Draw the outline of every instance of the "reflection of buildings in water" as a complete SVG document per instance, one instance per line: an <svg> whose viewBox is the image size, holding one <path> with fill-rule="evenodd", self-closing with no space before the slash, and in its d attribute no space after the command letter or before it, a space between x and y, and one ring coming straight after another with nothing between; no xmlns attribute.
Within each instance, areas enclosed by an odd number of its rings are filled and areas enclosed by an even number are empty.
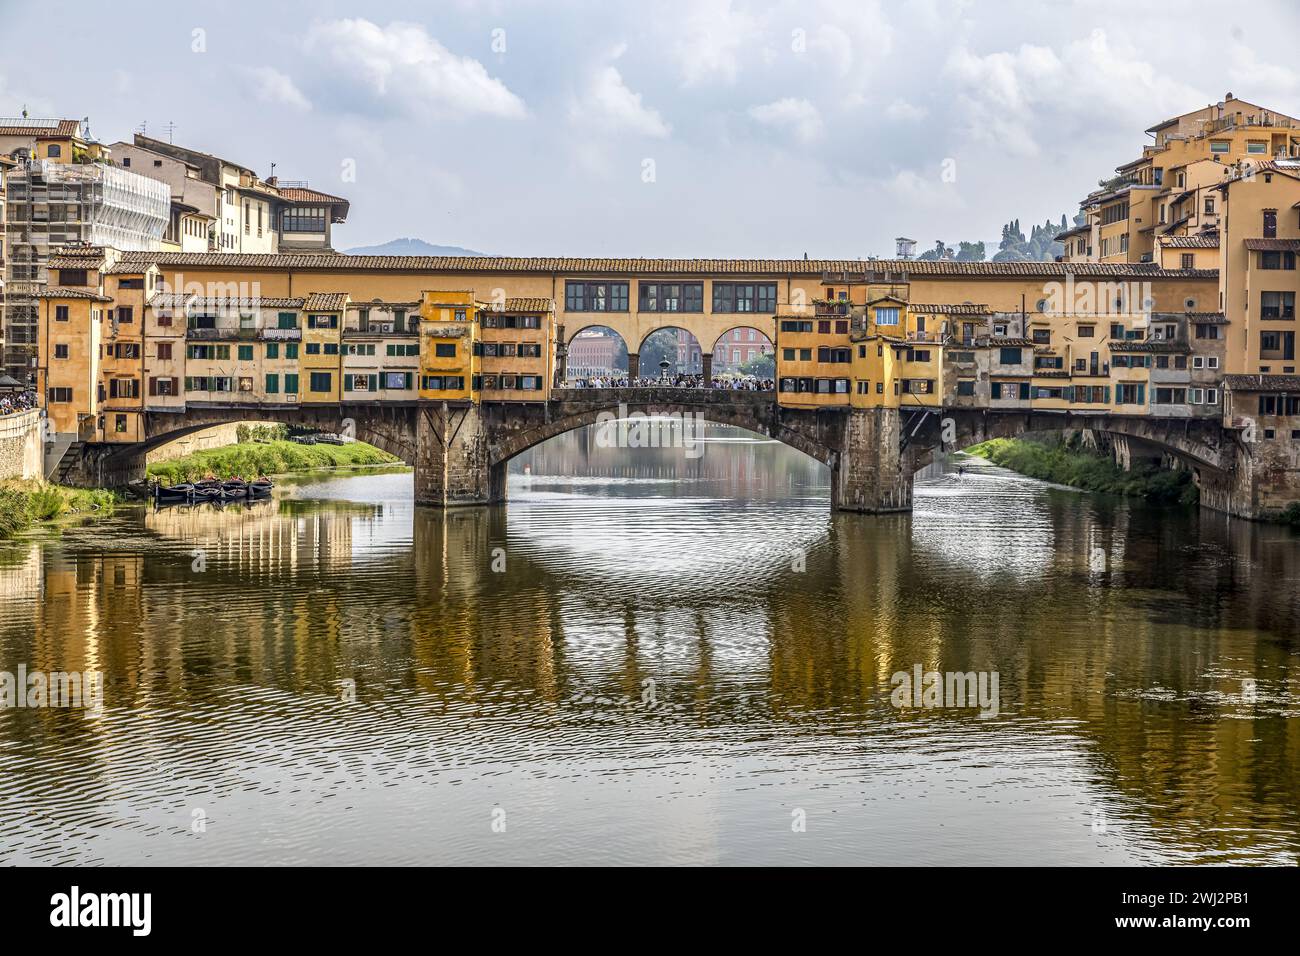
<svg viewBox="0 0 1300 956"><path fill-rule="evenodd" d="M5 550L0 553L0 592L6 601L28 601L34 604L40 599L42 579L42 547L37 543L24 544L7 544Z"/></svg>
<svg viewBox="0 0 1300 956"><path fill-rule="evenodd" d="M506 514L504 508L416 509L412 536L415 600L410 615L417 682L430 692L445 693L445 684L489 693L491 685L503 681L522 685L553 702L559 693L557 641L562 639L561 611L543 572L524 554L507 547Z"/></svg>
<svg viewBox="0 0 1300 956"><path fill-rule="evenodd" d="M243 571L269 574L292 573L300 569L347 570L354 558L353 531L354 521L372 519L380 512L376 506L361 505L322 509L287 499L237 507L179 506L147 510L143 523L148 530L204 551L205 560Z"/></svg>

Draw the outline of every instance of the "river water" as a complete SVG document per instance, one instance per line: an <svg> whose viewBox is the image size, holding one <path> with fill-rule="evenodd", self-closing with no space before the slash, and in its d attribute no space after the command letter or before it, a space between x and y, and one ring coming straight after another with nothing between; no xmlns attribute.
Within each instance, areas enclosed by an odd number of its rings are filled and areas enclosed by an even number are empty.
<svg viewBox="0 0 1300 956"><path fill-rule="evenodd" d="M411 473L389 469L287 480L273 502L226 508L125 509L108 518L0 544L0 671L99 671L105 676L102 708L0 708L0 863L798 863L949 864L1296 863L1300 841L1300 537L1282 529L1057 489L970 459L934 468L918 481L914 513L886 518L830 513L828 470L788 448L730 428L713 427L697 450L604 448L589 429L567 434L515 460L506 508L437 512L413 506ZM997 676L984 708L890 696L915 669Z"/></svg>

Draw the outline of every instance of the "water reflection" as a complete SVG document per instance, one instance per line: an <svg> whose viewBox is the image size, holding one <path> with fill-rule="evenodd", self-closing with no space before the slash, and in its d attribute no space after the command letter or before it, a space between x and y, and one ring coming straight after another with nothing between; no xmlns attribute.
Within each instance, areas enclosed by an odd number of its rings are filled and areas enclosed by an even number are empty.
<svg viewBox="0 0 1300 956"><path fill-rule="evenodd" d="M1156 510L1043 485L977 464L960 476L939 468L919 486L914 515L880 518L829 513L826 469L781 446L719 428L699 459L672 449L600 449L589 432L572 432L516 461L509 509L433 512L412 506L407 472L305 478L249 508L139 509L50 538L0 546L0 669L104 670L107 709L97 719L59 710L0 710L0 859L7 861L312 862L970 862L1295 861L1300 842L1296 661L1300 546L1289 532L1192 512ZM928 669L999 671L1002 715L989 721L970 711L893 709L889 677L918 663ZM506 809L509 836L491 832L492 808ZM793 810L807 812L807 833L790 832Z"/></svg>

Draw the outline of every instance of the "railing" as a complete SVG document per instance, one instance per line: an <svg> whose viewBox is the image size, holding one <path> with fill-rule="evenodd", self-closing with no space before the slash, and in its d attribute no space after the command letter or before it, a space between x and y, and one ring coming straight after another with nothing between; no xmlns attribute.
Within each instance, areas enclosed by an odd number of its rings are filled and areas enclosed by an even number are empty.
<svg viewBox="0 0 1300 956"><path fill-rule="evenodd" d="M233 340L249 341L257 339L259 330L255 328L206 328L188 327L186 331L186 339L198 341L211 340Z"/></svg>
<svg viewBox="0 0 1300 956"><path fill-rule="evenodd" d="M299 341L302 337L302 330L299 328L265 328L260 330L260 336L263 341Z"/></svg>

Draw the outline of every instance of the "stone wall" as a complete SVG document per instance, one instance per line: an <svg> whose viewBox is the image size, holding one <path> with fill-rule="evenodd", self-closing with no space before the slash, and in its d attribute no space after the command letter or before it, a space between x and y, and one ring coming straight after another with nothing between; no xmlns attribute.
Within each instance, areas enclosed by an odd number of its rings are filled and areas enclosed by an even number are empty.
<svg viewBox="0 0 1300 956"><path fill-rule="evenodd" d="M173 460L200 451L229 446L238 442L238 429L242 423L251 426L268 424L257 420L247 422L232 422L213 426L203 430L185 434L172 441L157 446L149 450L145 457L145 466Z"/></svg>
<svg viewBox="0 0 1300 956"><path fill-rule="evenodd" d="M25 412L0 416L0 479L36 480L43 477L42 415L38 409Z"/></svg>

